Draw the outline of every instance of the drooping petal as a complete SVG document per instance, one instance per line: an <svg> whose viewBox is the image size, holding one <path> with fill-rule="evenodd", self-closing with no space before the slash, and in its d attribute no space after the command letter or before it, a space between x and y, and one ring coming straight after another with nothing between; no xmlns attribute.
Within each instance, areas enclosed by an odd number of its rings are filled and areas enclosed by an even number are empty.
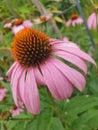
<svg viewBox="0 0 98 130"><path fill-rule="evenodd" d="M39 69L37 68L39 67L35 67L33 71L34 71L34 74L37 84L42 85L46 85L43 77Z"/></svg>
<svg viewBox="0 0 98 130"><path fill-rule="evenodd" d="M15 24L12 28L12 32L15 34L19 32L20 30L24 29L24 26L22 24L17 26Z"/></svg>
<svg viewBox="0 0 98 130"><path fill-rule="evenodd" d="M73 91L72 85L71 84L59 70L50 62L52 61L46 61L44 65L41 66L41 68L43 75L44 78L48 88L51 93L55 99L59 100L66 99L70 97Z"/></svg>
<svg viewBox="0 0 98 130"><path fill-rule="evenodd" d="M69 27L71 25L72 21L70 18L66 23L66 26Z"/></svg>
<svg viewBox="0 0 98 130"><path fill-rule="evenodd" d="M33 70L33 68L29 68L26 76L25 85L25 96L26 104L25 104L28 110L29 111L33 114L38 114L40 111L40 101L39 97L38 90L35 78Z"/></svg>
<svg viewBox="0 0 98 130"><path fill-rule="evenodd" d="M20 102L19 99L20 101L20 96L18 92L18 90L19 80L23 71L23 68L21 66L17 66L19 67L16 67L16 69L14 69L11 77L12 91L13 96L15 104L17 105L15 106L20 106Z"/></svg>
<svg viewBox="0 0 98 130"><path fill-rule="evenodd" d="M96 16L95 15L97 14L93 13L88 17L87 24L89 29L91 29L93 26L94 19Z"/></svg>
<svg viewBox="0 0 98 130"><path fill-rule="evenodd" d="M66 46L66 44L61 44L63 45L59 44L55 44L55 47L59 50L65 51L77 56L92 63L96 66L96 63L95 62L88 54L81 50L77 48Z"/></svg>
<svg viewBox="0 0 98 130"><path fill-rule="evenodd" d="M28 95L27 91L26 88L26 82L25 78L26 74L26 70L24 70L19 81L18 90L20 97L23 102L28 110L29 111L31 111L31 108L28 104L28 98L27 100L26 95ZM27 89L30 89L29 85L28 87L27 85L28 88ZM28 75L29 77L29 74Z"/></svg>
<svg viewBox="0 0 98 130"><path fill-rule="evenodd" d="M12 73L14 68L17 64L17 62L14 62L8 71L6 75L7 75L7 76L10 81L11 75Z"/></svg>
<svg viewBox="0 0 98 130"><path fill-rule="evenodd" d="M97 14L96 14L93 21L93 28L96 29L97 27L97 21L96 17L97 19Z"/></svg>
<svg viewBox="0 0 98 130"><path fill-rule="evenodd" d="M18 87L18 92L20 96L20 97L24 104L26 103L25 98L25 80L26 70L24 69L21 75L21 79L20 77Z"/></svg>
<svg viewBox="0 0 98 130"><path fill-rule="evenodd" d="M26 98L26 94L28 97L28 95L26 88L26 78L25 80L26 76L25 78L26 74L26 71L25 68L21 75L21 78L19 80L18 91L21 99L25 105L28 110L31 111L32 111L31 108L30 104L29 106L28 103L28 99ZM28 87L27 85L28 88L27 89L30 89L29 85ZM29 73L28 76L29 78Z"/></svg>
<svg viewBox="0 0 98 130"><path fill-rule="evenodd" d="M26 28L29 28L33 25L31 21L30 20L26 20L23 22L23 26Z"/></svg>
<svg viewBox="0 0 98 130"><path fill-rule="evenodd" d="M76 43L69 41L62 40L56 39L50 39L50 44L54 45L57 44L66 44L66 46L73 47L80 49L80 48Z"/></svg>
<svg viewBox="0 0 98 130"><path fill-rule="evenodd" d="M64 62L57 60L59 59L53 59L55 60L50 62L55 65L55 68L56 66L59 70L59 72L60 70L62 74L65 75L65 76L69 82L70 81L78 90L82 91L86 83L84 76L79 72L76 70L63 63Z"/></svg>
<svg viewBox="0 0 98 130"><path fill-rule="evenodd" d="M54 53L54 54L72 63L78 67L85 73L87 73L87 66L84 61L80 58L76 56L66 52L62 51L57 51L55 52Z"/></svg>

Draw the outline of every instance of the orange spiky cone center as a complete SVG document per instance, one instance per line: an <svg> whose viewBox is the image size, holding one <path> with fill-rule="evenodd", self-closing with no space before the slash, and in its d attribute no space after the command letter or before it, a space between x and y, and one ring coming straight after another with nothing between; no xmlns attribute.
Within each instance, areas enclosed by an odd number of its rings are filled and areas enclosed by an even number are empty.
<svg viewBox="0 0 98 130"><path fill-rule="evenodd" d="M74 20L78 18L78 15L76 14L72 14L70 17L71 20Z"/></svg>
<svg viewBox="0 0 98 130"><path fill-rule="evenodd" d="M22 24L23 22L23 20L21 19L17 19L19 20L15 20L13 24L17 26Z"/></svg>
<svg viewBox="0 0 98 130"><path fill-rule="evenodd" d="M14 59L22 65L25 66L32 66L37 65L41 63L50 56L52 50L51 45L49 41L49 37L45 34L39 31L33 29L27 28L24 29L20 31L15 35L12 47L12 51L13 53Z"/></svg>

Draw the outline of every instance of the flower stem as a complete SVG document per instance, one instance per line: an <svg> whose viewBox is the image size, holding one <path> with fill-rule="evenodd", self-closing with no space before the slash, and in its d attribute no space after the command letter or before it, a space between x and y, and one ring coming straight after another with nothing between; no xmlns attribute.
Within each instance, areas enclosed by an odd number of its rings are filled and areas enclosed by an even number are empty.
<svg viewBox="0 0 98 130"><path fill-rule="evenodd" d="M98 8L96 8L96 18L97 30L97 35L98 33ZM97 41L98 43L98 40Z"/></svg>
<svg viewBox="0 0 98 130"><path fill-rule="evenodd" d="M26 118L15 118L11 117L11 118L3 120L4 119L0 119L2 121L7 121L11 120L15 121L20 120L35 120L35 116L34 118L24 117Z"/></svg>
<svg viewBox="0 0 98 130"><path fill-rule="evenodd" d="M11 5L8 0L5 0L5 3L7 7L9 12L10 12L11 15L15 17L17 15L15 15L13 7Z"/></svg>
<svg viewBox="0 0 98 130"><path fill-rule="evenodd" d="M56 114L59 118L62 123L63 127L66 128L67 128L67 126L65 122L65 120L62 115L62 113L57 107L55 104L55 102L48 89L47 90L48 94L51 101L52 107L54 110Z"/></svg>
<svg viewBox="0 0 98 130"><path fill-rule="evenodd" d="M92 44L92 46L95 50L95 43L91 34L88 28L87 23L85 19L84 14L80 5L79 1L77 0L76 1L76 5L78 10L80 14L83 19L84 24L87 31L87 32Z"/></svg>

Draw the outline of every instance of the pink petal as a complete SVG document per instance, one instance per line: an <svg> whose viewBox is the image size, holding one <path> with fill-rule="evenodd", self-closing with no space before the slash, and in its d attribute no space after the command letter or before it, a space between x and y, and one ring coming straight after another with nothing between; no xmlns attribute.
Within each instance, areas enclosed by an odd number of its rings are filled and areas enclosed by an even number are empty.
<svg viewBox="0 0 98 130"><path fill-rule="evenodd" d="M88 28L91 29L93 25L95 14L96 13L92 13L89 17L87 21Z"/></svg>
<svg viewBox="0 0 98 130"><path fill-rule="evenodd" d="M14 62L8 71L6 75L7 75L8 79L12 78L11 77L11 75L15 66L17 65L17 62Z"/></svg>
<svg viewBox="0 0 98 130"><path fill-rule="evenodd" d="M19 25L19 26L14 25L12 28L12 32L15 34L19 32L20 30L24 29L24 26L23 25Z"/></svg>
<svg viewBox="0 0 98 130"><path fill-rule="evenodd" d="M76 23L76 21L74 19L72 22L72 26L75 27Z"/></svg>
<svg viewBox="0 0 98 130"><path fill-rule="evenodd" d="M69 27L71 25L72 21L70 18L66 23L66 26Z"/></svg>
<svg viewBox="0 0 98 130"><path fill-rule="evenodd" d="M26 28L29 28L33 25L31 21L30 20L26 20L23 22L23 26Z"/></svg>
<svg viewBox="0 0 98 130"><path fill-rule="evenodd" d="M77 48L69 47L65 45L67 44L55 44L55 47L59 50L65 51L75 55L83 59L84 60L86 60L92 63L96 66L96 63L95 62L88 54Z"/></svg>
<svg viewBox="0 0 98 130"><path fill-rule="evenodd" d="M33 68L29 68L29 69L27 73L25 84L25 94L26 106L29 111L33 114L38 114L40 111L40 102L39 97L38 90L35 78L33 70Z"/></svg>
<svg viewBox="0 0 98 130"><path fill-rule="evenodd" d="M43 75L44 78L48 88L51 93L54 97L55 98L58 100L66 99L66 98L70 97L73 91L72 85L71 84L59 70L50 62L52 61L48 61L46 62L45 63L45 64L41 66L42 71Z"/></svg>
<svg viewBox="0 0 98 130"><path fill-rule="evenodd" d="M53 65L54 63L55 67L56 67L60 70L58 71L62 71L61 72L67 79L69 81L79 90L80 90L81 92L84 87L86 83L85 79L82 74L77 71L74 69L68 66L61 61L60 61L56 59L55 58L53 62L51 61ZM61 79L60 80L61 82Z"/></svg>
<svg viewBox="0 0 98 130"><path fill-rule="evenodd" d="M42 85L46 85L43 77L41 73L38 68L39 67L35 67L34 70L34 74L37 84Z"/></svg>
<svg viewBox="0 0 98 130"><path fill-rule="evenodd" d="M93 28L96 29L97 27L97 21L96 17L97 19L97 14L96 14L93 21Z"/></svg>
<svg viewBox="0 0 98 130"><path fill-rule="evenodd" d="M20 67L22 66L17 66L13 71L11 78L12 90L12 92L15 104L17 105L15 106L20 106L19 101L20 98L18 97L20 97L18 91L19 80L23 71L24 70Z"/></svg>
<svg viewBox="0 0 98 130"><path fill-rule="evenodd" d="M28 99L26 98L27 92L26 94L26 83L25 79L26 73L26 71L25 68L21 75L21 77L19 81L18 90L18 92L20 96L20 98L23 102L29 111L32 111L30 106L28 104ZM27 89L29 88L27 85L28 88ZM29 75L28 74L28 76L29 76Z"/></svg>
<svg viewBox="0 0 98 130"><path fill-rule="evenodd" d="M22 103L26 104L25 99L25 80L26 70L24 69L21 75L21 78L19 79L18 92L20 96L20 99L24 102Z"/></svg>
<svg viewBox="0 0 98 130"><path fill-rule="evenodd" d="M87 66L84 61L80 58L76 56L66 52L62 51L57 51L53 53L58 56L59 56L64 59L72 63L78 67L83 71L85 72L83 73L87 73Z"/></svg>
<svg viewBox="0 0 98 130"><path fill-rule="evenodd" d="M96 20L97 18L97 27L98 25L98 13L97 16Z"/></svg>

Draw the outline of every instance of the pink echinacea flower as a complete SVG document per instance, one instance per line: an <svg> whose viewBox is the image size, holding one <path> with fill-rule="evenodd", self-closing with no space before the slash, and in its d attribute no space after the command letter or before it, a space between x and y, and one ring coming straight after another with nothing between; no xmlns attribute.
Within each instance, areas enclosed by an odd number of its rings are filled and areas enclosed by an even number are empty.
<svg viewBox="0 0 98 130"><path fill-rule="evenodd" d="M66 22L66 26L69 27L70 25L75 26L78 24L82 24L83 23L83 19L76 14L72 14L70 17L70 19Z"/></svg>
<svg viewBox="0 0 98 130"><path fill-rule="evenodd" d="M40 102L38 90L37 85L45 85L56 100L60 100L67 99L72 95L74 86L77 90L82 91L85 86L86 82L84 77L80 72L73 68L69 66L61 60L60 61L60 57L65 60L72 63L73 64L79 68L86 74L87 74L87 68L86 61L88 61L96 65L95 61L87 54L80 49L79 47L74 47L70 45L72 44L66 44L66 42L62 40L54 39L50 38L44 33L33 29L27 28L25 28L17 33L14 38L14 40L12 46L13 58L14 56L15 61L7 73L7 75L10 81L12 87L11 87L14 100L15 104L17 107L21 107L20 101L21 102L23 102L29 112L33 114L38 114L40 111Z"/></svg>
<svg viewBox="0 0 98 130"><path fill-rule="evenodd" d="M34 25L33 24L30 20L24 20L24 21L21 19L11 19L9 20L5 23L3 27L6 28L11 29L14 34L15 34L21 30L25 28L30 28Z"/></svg>
<svg viewBox="0 0 98 130"><path fill-rule="evenodd" d="M88 17L87 24L89 29L97 29L98 23L98 14L94 13L93 13Z"/></svg>
<svg viewBox="0 0 98 130"><path fill-rule="evenodd" d="M23 20L20 19L18 19L14 21L12 28L12 32L15 34L21 30L25 28L29 28L32 27L33 24L32 24L30 20L21 21Z"/></svg>
<svg viewBox="0 0 98 130"><path fill-rule="evenodd" d="M34 24L40 24L49 20L50 18L51 20L52 14L49 14L45 16L43 15L39 17L41 18L37 18L33 20L34 22Z"/></svg>

